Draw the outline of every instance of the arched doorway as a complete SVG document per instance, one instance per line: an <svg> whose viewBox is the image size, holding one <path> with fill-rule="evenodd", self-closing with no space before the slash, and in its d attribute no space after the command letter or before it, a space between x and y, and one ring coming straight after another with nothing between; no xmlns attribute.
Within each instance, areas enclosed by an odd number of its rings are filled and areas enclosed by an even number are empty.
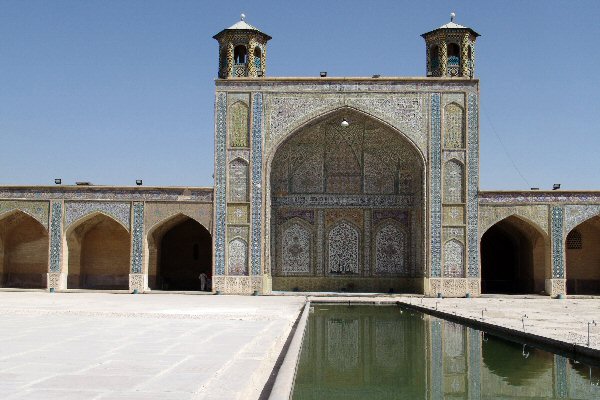
<svg viewBox="0 0 600 400"><path fill-rule="evenodd" d="M496 223L483 234L481 241L481 267L482 293L523 294L539 293L543 291L545 282L547 265L547 239L538 229L528 222L515 216L510 216Z"/></svg>
<svg viewBox="0 0 600 400"><path fill-rule="evenodd" d="M150 289L167 290L201 290L200 274L205 273L209 279L212 273L212 240L210 232L198 222L184 215L179 214L158 226L149 233L149 263L148 280ZM204 290L212 290L208 284Z"/></svg>
<svg viewBox="0 0 600 400"><path fill-rule="evenodd" d="M567 294L600 294L600 216L596 216L582 223L569 232L567 236L565 245L566 251L566 267L567 289Z"/></svg>
<svg viewBox="0 0 600 400"><path fill-rule="evenodd" d="M394 292L419 290L418 278L422 276L424 268L423 242L424 232L423 158L415 146L403 134L379 121L353 109L347 108L327 115L303 127L279 145L270 160L270 262L274 290L321 291L351 291Z"/></svg>
<svg viewBox="0 0 600 400"><path fill-rule="evenodd" d="M20 211L15 211L4 216L0 221L0 287L21 288L43 288L47 287L48 251L49 242L48 233L45 227L32 217Z"/></svg>
<svg viewBox="0 0 600 400"><path fill-rule="evenodd" d="M76 223L67 230L68 268L68 274L67 287L71 289L88 289L125 290L129 289L130 253L130 234L123 226L113 219L103 214L95 214Z"/></svg>

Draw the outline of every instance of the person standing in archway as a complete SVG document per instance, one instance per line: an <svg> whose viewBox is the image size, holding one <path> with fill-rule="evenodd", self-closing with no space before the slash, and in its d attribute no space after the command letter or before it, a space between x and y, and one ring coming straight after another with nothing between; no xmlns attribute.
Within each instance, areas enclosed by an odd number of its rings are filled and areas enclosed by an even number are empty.
<svg viewBox="0 0 600 400"><path fill-rule="evenodd" d="M207 276L203 271L199 276L200 282L200 289L201 291L205 291L206 290L206 286Z"/></svg>

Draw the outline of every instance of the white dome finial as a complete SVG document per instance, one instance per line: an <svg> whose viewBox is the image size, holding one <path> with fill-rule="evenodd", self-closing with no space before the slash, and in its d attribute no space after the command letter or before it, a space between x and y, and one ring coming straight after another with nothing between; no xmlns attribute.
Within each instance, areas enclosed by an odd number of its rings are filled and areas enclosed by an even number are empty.
<svg viewBox="0 0 600 400"><path fill-rule="evenodd" d="M241 16L241 21L244 21L246 17L247 16L243 13L241 13L240 18Z"/></svg>
<svg viewBox="0 0 600 400"><path fill-rule="evenodd" d="M454 22L454 20L456 16L457 15L453 12L451 12L450 17L450 21L453 22Z"/></svg>

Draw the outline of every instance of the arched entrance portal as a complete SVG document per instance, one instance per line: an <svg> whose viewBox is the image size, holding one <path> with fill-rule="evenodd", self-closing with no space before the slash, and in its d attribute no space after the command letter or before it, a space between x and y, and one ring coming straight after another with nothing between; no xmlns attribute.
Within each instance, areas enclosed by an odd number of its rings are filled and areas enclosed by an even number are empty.
<svg viewBox="0 0 600 400"><path fill-rule="evenodd" d="M600 216L597 216L582 223L569 232L566 239L566 267L567 289L567 294L600 294Z"/></svg>
<svg viewBox="0 0 600 400"><path fill-rule="evenodd" d="M179 214L154 229L149 236L149 285L150 289L169 290L201 290L200 274L204 273L210 278L212 271L212 239L208 230L192 218ZM204 290L210 290L208 284Z"/></svg>
<svg viewBox="0 0 600 400"><path fill-rule="evenodd" d="M3 217L0 221L0 287L23 288L46 288L46 276L48 268L48 232L39 222L30 216L20 211L16 211Z"/></svg>
<svg viewBox="0 0 600 400"><path fill-rule="evenodd" d="M495 224L485 232L481 239L482 287L482 293L524 294L529 293L539 293L544 290L544 284L546 267L547 241L545 236L537 228L525 221L515 216L511 216Z"/></svg>
<svg viewBox="0 0 600 400"><path fill-rule="evenodd" d="M67 287L73 289L77 288L86 289L104 289L113 290L128 289L130 265L130 234L124 227L113 219L103 214L97 214L81 221L67 230L68 264L68 276Z"/></svg>
<svg viewBox="0 0 600 400"><path fill-rule="evenodd" d="M345 109L328 115L302 128L278 147L272 159L270 173L271 214L270 218L271 242L270 255L274 290L325 291L368 291L381 292L417 291L423 271L423 180L424 162L416 147L397 131L355 110Z"/></svg>

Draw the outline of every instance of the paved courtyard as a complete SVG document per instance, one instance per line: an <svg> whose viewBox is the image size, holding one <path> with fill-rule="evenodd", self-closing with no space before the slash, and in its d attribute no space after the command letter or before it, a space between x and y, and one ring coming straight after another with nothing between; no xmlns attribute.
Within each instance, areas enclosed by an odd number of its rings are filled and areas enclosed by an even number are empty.
<svg viewBox="0 0 600 400"><path fill-rule="evenodd" d="M137 295L93 293L0 292L0 391L2 399L62 399L148 399L257 399L304 302L304 297L264 297L212 296L174 294L160 295Z"/></svg>

